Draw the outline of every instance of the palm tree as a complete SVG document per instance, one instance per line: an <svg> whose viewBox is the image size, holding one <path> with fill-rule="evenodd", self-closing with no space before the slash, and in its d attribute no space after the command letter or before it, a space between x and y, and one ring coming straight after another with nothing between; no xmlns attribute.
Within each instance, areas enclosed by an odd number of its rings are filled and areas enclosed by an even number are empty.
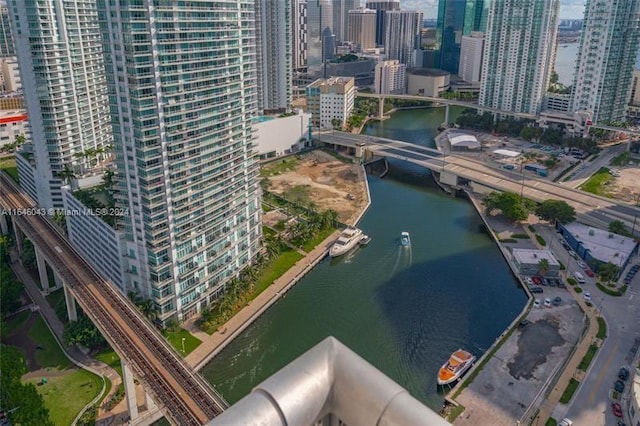
<svg viewBox="0 0 640 426"><path fill-rule="evenodd" d="M15 149L16 149L26 142L26 139L24 135L23 134L19 134L15 137L14 144L13 143Z"/></svg>
<svg viewBox="0 0 640 426"><path fill-rule="evenodd" d="M538 267L540 275L544 277L548 271L549 269L549 262L547 259L543 258L541 259L540 259L538 263Z"/></svg>
<svg viewBox="0 0 640 426"><path fill-rule="evenodd" d="M63 182L69 185L71 185L73 180L77 177L76 176L72 168L67 164L65 164L62 169L58 174L58 175Z"/></svg>
<svg viewBox="0 0 640 426"><path fill-rule="evenodd" d="M93 161L96 157L96 149L92 148L87 148L84 152L85 155L88 160L89 167L92 167L93 165Z"/></svg>
<svg viewBox="0 0 640 426"><path fill-rule="evenodd" d="M103 147L99 147L95 149L95 153L98 161L98 163L100 163L104 160L104 156L105 150Z"/></svg>
<svg viewBox="0 0 640 426"><path fill-rule="evenodd" d="M104 186L108 189L111 189L113 185L113 178L115 174L115 173L112 168L107 168L104 172L103 178L103 182Z"/></svg>

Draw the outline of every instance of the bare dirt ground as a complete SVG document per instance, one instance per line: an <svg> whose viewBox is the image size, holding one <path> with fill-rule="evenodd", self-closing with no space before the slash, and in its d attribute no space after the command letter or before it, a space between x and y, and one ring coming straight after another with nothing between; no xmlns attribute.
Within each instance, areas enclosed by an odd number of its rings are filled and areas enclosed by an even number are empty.
<svg viewBox="0 0 640 426"><path fill-rule="evenodd" d="M298 160L293 168L268 177L269 181L269 191L290 199L289 194L304 192L306 198L314 203L320 211L332 209L338 213L340 221L352 225L368 201L364 174L360 165L345 163L322 151L313 151L304 155ZM264 165L264 169L277 166L278 161Z"/></svg>
<svg viewBox="0 0 640 426"><path fill-rule="evenodd" d="M615 178L615 186L611 188L614 198L629 202L639 202L638 198L640 195L640 167L629 167L620 169L620 176Z"/></svg>

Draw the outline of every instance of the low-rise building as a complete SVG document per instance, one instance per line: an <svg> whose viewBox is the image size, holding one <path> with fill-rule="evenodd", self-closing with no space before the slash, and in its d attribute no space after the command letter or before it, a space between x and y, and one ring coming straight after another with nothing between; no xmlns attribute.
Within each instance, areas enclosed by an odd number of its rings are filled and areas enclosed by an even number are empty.
<svg viewBox="0 0 640 426"><path fill-rule="evenodd" d="M30 133L28 119L28 117L25 110L1 111L0 109L0 146L13 143L18 135L24 135L26 140L30 140Z"/></svg>
<svg viewBox="0 0 640 426"><path fill-rule="evenodd" d="M301 110L297 110L297 114L281 117L261 116L254 119L253 127L256 131L255 138L258 153L261 159L270 158L287 154L298 151L306 146L310 138L310 130L311 114L305 113Z"/></svg>
<svg viewBox="0 0 640 426"><path fill-rule="evenodd" d="M435 97L449 89L450 85L450 73L442 70L430 68L413 68L407 70L407 94L412 95Z"/></svg>
<svg viewBox="0 0 640 426"><path fill-rule="evenodd" d="M308 112L312 114L311 120L314 127L322 129L331 129L336 123L341 127L345 125L349 116L353 110L355 97L355 79L352 77L332 77L328 79L319 79L307 86L306 91Z"/></svg>
<svg viewBox="0 0 640 426"><path fill-rule="evenodd" d="M567 242L576 253L581 258L596 272L602 263L611 263L617 266L622 270L626 267L632 256L638 253L639 245L634 239L623 236L576 222L566 224L556 224L557 229L563 236Z"/></svg>
<svg viewBox="0 0 640 426"><path fill-rule="evenodd" d="M570 94L564 94L552 93L548 92L544 98L543 109L544 110L552 111L569 112L570 108L571 96Z"/></svg>
<svg viewBox="0 0 640 426"><path fill-rule="evenodd" d="M450 147L451 151L473 151L481 149L481 144L475 136L470 134L455 132L447 132L447 137Z"/></svg>
<svg viewBox="0 0 640 426"><path fill-rule="evenodd" d="M560 264L550 250L524 249L513 249L512 252L513 259L520 273L527 276L540 275L544 277L555 278L559 276ZM546 270L541 270L540 263L543 259L547 261Z"/></svg>

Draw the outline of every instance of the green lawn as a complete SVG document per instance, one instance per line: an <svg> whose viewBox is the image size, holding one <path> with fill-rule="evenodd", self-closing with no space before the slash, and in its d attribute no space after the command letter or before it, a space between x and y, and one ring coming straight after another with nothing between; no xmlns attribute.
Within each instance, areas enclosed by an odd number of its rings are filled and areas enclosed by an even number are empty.
<svg viewBox="0 0 640 426"><path fill-rule="evenodd" d="M2 158L4 159L0 159L0 168L8 173L14 181L18 182L18 173L15 158Z"/></svg>
<svg viewBox="0 0 640 426"><path fill-rule="evenodd" d="M334 228L324 230L320 231L314 238L308 241L302 246L302 251L303 249L307 253L311 251L323 241L331 235L336 229Z"/></svg>
<svg viewBox="0 0 640 426"><path fill-rule="evenodd" d="M102 380L97 376L84 370L75 369L68 370L68 374L55 377L47 377L47 383L40 386L41 378L34 378L27 380L35 384L38 392L43 397L45 404L49 411L49 416L52 422L57 425L70 425L76 416L84 406L96 397L102 388Z"/></svg>
<svg viewBox="0 0 640 426"><path fill-rule="evenodd" d="M35 356L38 363L42 368L51 367L60 369L64 369L72 366L72 364L63 352L40 315L39 314L27 334L31 340L43 348L37 350Z"/></svg>
<svg viewBox="0 0 640 426"><path fill-rule="evenodd" d="M184 356L188 355L190 353L198 347L202 342L197 338L191 334L186 330L180 328L176 331L166 331L163 333L174 349ZM184 337L184 346L185 352L182 351L182 340Z"/></svg>
<svg viewBox="0 0 640 426"><path fill-rule="evenodd" d="M607 333L606 323L602 317L597 317L598 325L598 332L596 337L600 339L604 339L606 337Z"/></svg>
<svg viewBox="0 0 640 426"><path fill-rule="evenodd" d="M116 352L110 348L93 356L95 358L103 362L111 367L118 372L118 373L122 379L122 368L120 359Z"/></svg>
<svg viewBox="0 0 640 426"><path fill-rule="evenodd" d="M581 361L578 367L578 369L579 369L586 372L586 371L590 364L593 358L598 350L598 346L592 344L589 348L583 359Z"/></svg>
<svg viewBox="0 0 640 426"><path fill-rule="evenodd" d="M577 389L580 383L579 381L578 381L571 377L570 381L562 395L560 399L560 403L565 404L567 404L571 399L573 395Z"/></svg>
<svg viewBox="0 0 640 426"><path fill-rule="evenodd" d="M299 160L295 156L291 156L286 158L277 160L263 165L260 170L260 177L267 177L280 174L285 172L290 171L295 169L299 163Z"/></svg>
<svg viewBox="0 0 640 426"><path fill-rule="evenodd" d="M7 336L11 334L15 330L22 326L26 322L29 317L31 313L29 309L9 318L2 322L3 327L0 333L1 336Z"/></svg>
<svg viewBox="0 0 640 426"><path fill-rule="evenodd" d="M602 168L593 175L582 185L580 187L583 191L603 196L610 196L610 194L607 190L607 183L614 181L614 177L610 175L608 168Z"/></svg>
<svg viewBox="0 0 640 426"><path fill-rule="evenodd" d="M248 298L249 301L255 299L259 294L287 271L299 260L303 258L303 256L294 250L288 250L281 253L272 263L265 267L257 281L253 291Z"/></svg>

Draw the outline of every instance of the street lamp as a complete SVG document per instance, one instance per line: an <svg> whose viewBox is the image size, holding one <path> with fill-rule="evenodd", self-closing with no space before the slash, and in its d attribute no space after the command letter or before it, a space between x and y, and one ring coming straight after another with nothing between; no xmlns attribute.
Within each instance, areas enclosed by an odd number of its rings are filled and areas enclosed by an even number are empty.
<svg viewBox="0 0 640 426"><path fill-rule="evenodd" d="M181 341L182 343L182 351L184 355L185 352L185 337L182 337Z"/></svg>

